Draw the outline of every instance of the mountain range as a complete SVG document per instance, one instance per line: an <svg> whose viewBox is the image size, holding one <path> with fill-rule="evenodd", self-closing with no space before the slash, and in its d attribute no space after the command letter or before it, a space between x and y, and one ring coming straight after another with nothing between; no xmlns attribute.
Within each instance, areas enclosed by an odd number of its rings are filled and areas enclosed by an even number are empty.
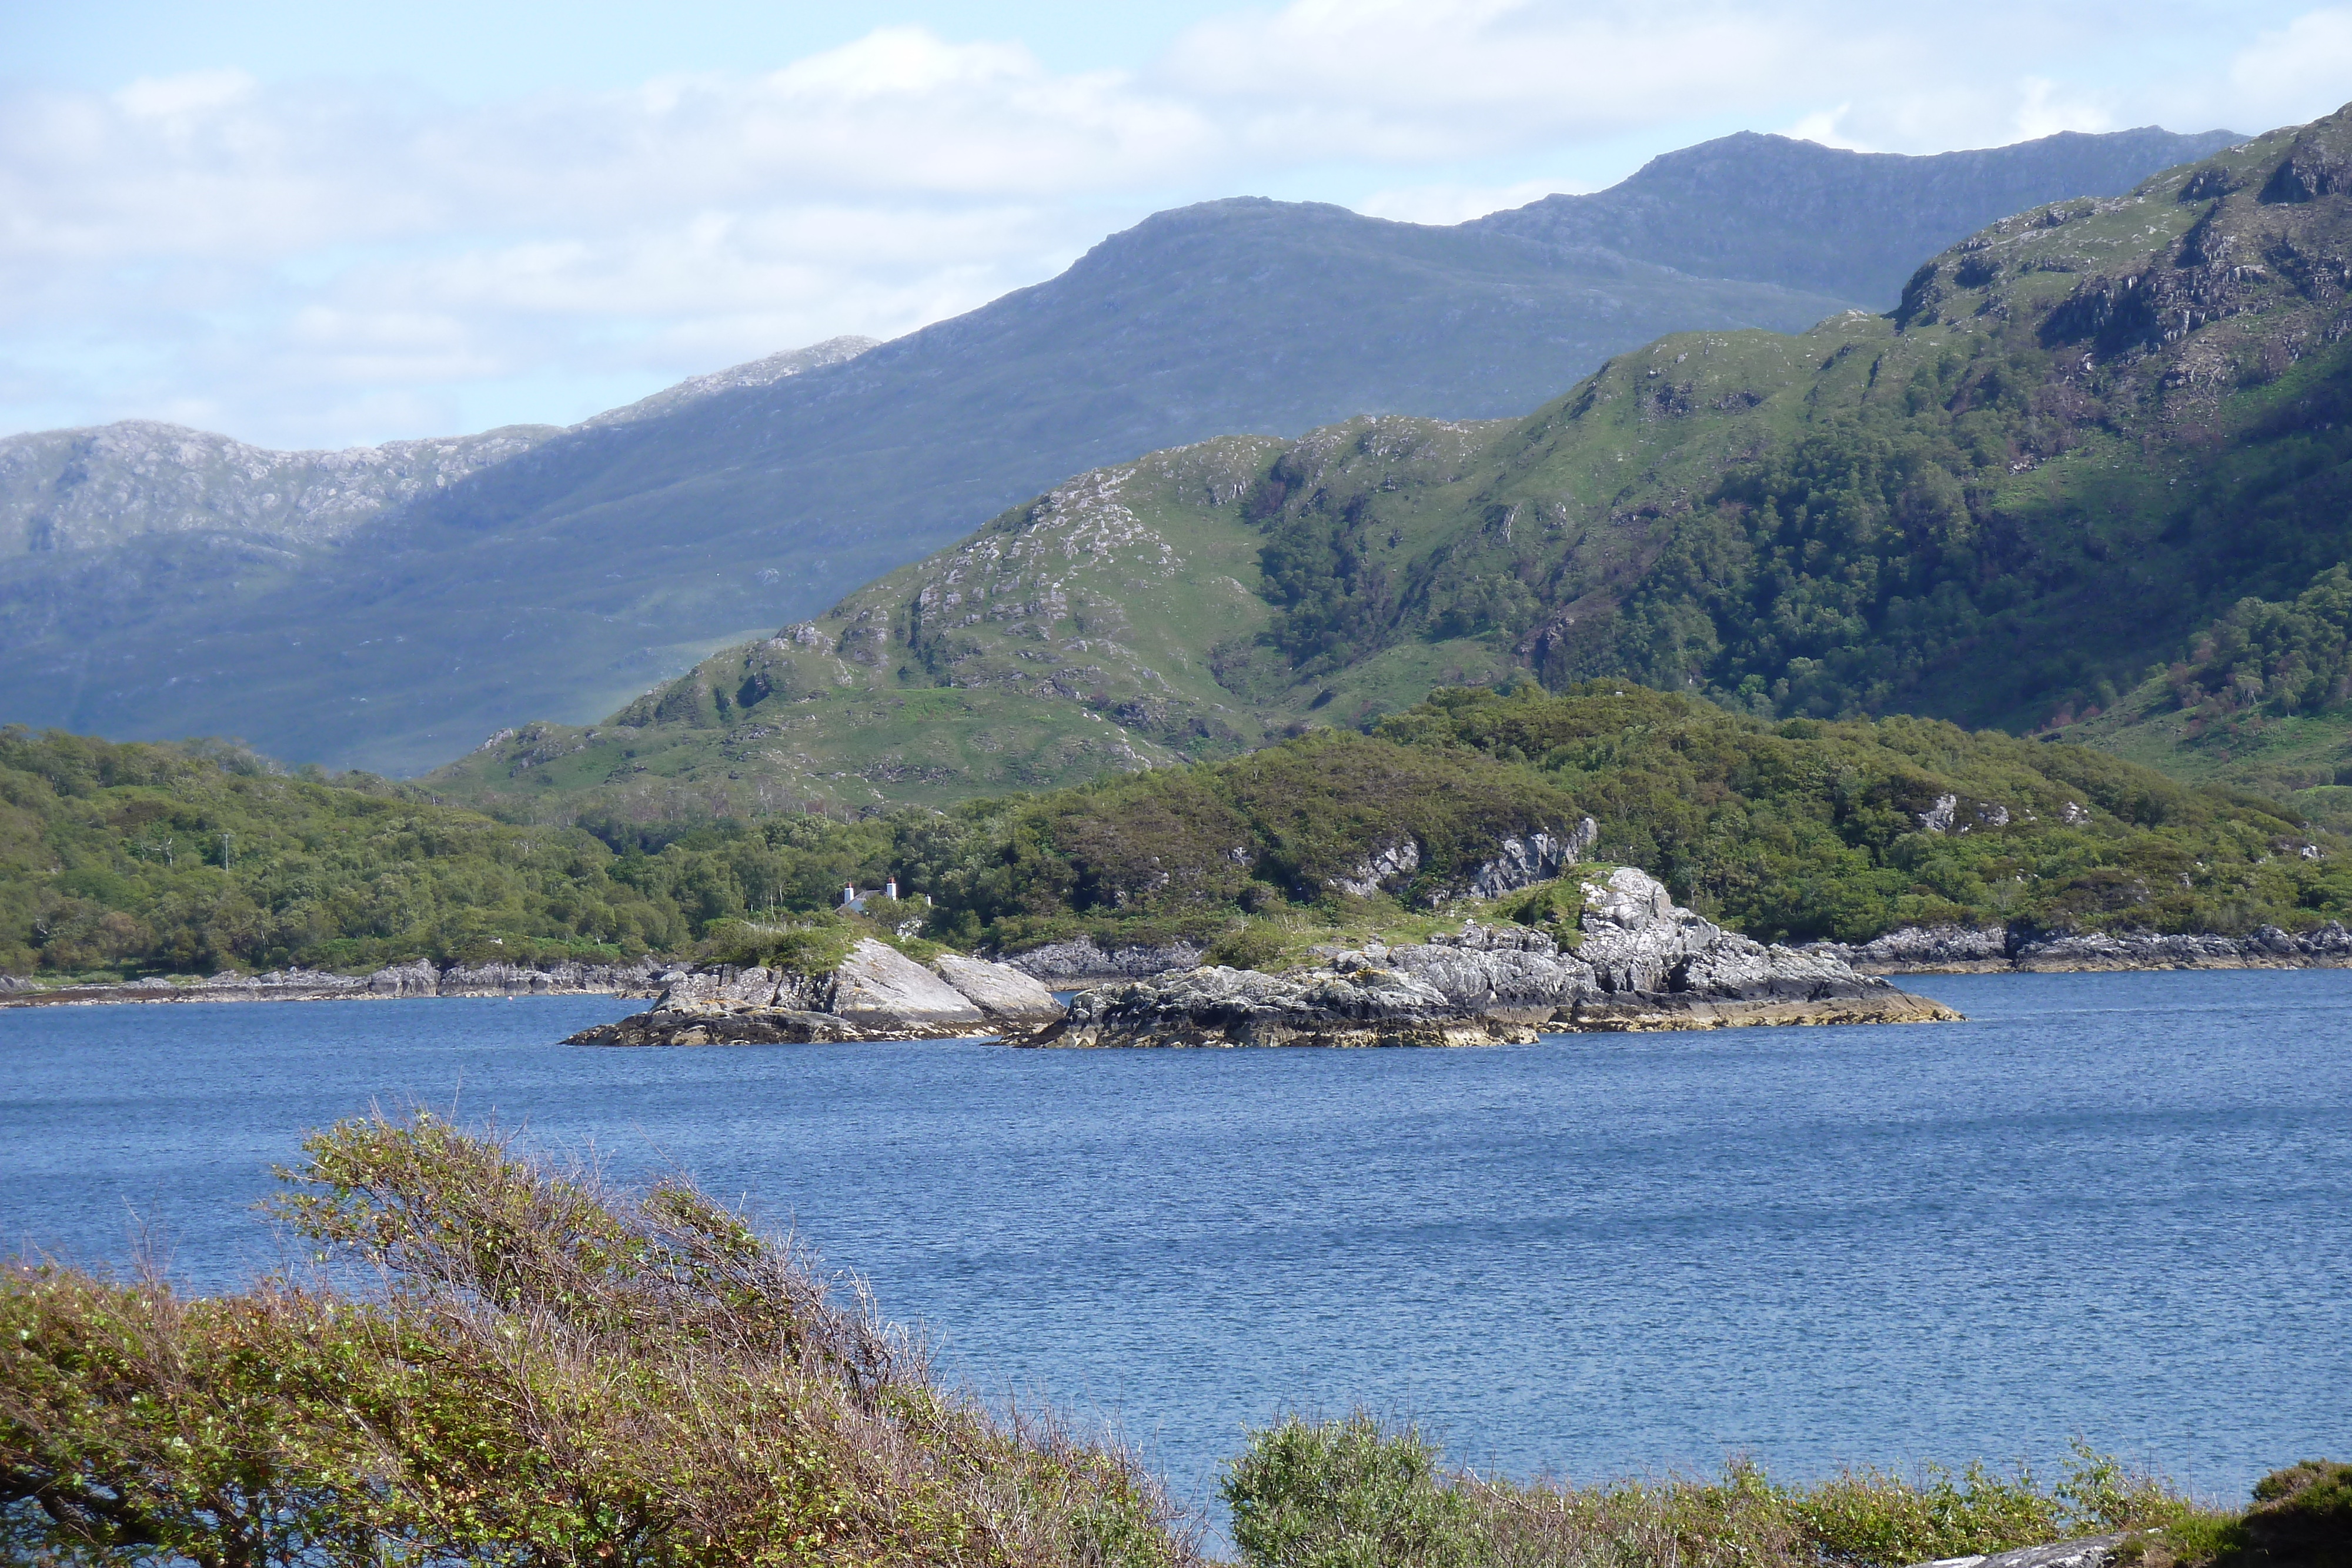
<svg viewBox="0 0 2352 1568"><path fill-rule="evenodd" d="M1517 415L1663 331L1710 333L1728 344L1895 301L1914 258L2021 205L2120 192L2143 176L2235 141L2144 131L1915 160L1843 152L1777 137L1738 136L1657 159L1619 186L1446 228L1381 222L1328 206L1239 199L1164 213L1100 244L1059 277L882 346L844 340L705 379L564 431L532 426L339 454L272 454L174 427L132 424L10 438L0 450L0 718L126 736L235 733L278 755L410 772L448 758L524 716L584 721L746 633L809 614L1071 474L1223 435L1271 462L1302 433L1358 413L1472 422ZM1324 676L1297 654L1311 549L1270 599L1244 585L1224 634L1216 692L1289 690ZM1126 727L1135 747L1234 745L1288 712L1289 698L1203 735L1140 721ZM1654 537L1636 529L1627 549L1584 549L1580 593L1616 592ZM1472 430L1420 436L1439 465L1485 462ZM1322 528L1284 479L1286 528ZM1528 657L1559 662L1565 621ZM1677 502L1643 491L1651 522ZM1549 608L1568 580L1528 594Z"/></svg>
<svg viewBox="0 0 2352 1568"><path fill-rule="evenodd" d="M1622 675L1784 722L1902 710L2020 732L2065 728L2151 761L2169 747L2213 777L2263 728L2298 737L2293 769L2261 782L2333 820L2352 759L2340 716L2352 689L2352 111L2229 147L2113 197L2069 199L2004 216L1916 266L1891 313L1843 312L1794 336L1759 330L1678 332L1622 355L1533 414L1504 422L1359 417L1294 438L1226 436L1088 471L780 633L725 650L595 727L521 726L430 778L433 789L511 815L641 823L804 804L852 809L1069 782L1178 758L1228 754L1317 724L1357 727L1444 685Z"/></svg>

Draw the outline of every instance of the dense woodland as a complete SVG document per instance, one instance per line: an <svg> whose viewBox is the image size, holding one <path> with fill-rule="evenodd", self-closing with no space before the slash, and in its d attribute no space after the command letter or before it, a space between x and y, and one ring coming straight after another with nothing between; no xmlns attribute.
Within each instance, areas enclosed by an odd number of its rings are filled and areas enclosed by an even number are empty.
<svg viewBox="0 0 2352 1568"><path fill-rule="evenodd" d="M1643 865L1699 911L1764 939L1864 939L1896 925L1948 922L2242 932L2266 922L2294 928L2352 914L2352 852L2273 802L2186 786L2105 753L1912 718L1762 721L1696 698L1603 681L1552 695L1529 682L1509 690L1447 690L1366 734L1321 730L1229 762L1166 768L1066 790L845 821L796 813L748 821L521 827L422 799L413 786L278 773L248 753L0 732L0 958L14 974L200 973L297 965L356 969L414 956L471 962L693 953L731 926L826 911L847 882L871 889L893 875L929 939L1011 949L1086 930L1107 942L1215 941L1252 924L1389 926L1446 908L1507 836L1598 821L1601 861ZM1420 863L1368 898L1336 889L1374 854L1410 842Z"/></svg>

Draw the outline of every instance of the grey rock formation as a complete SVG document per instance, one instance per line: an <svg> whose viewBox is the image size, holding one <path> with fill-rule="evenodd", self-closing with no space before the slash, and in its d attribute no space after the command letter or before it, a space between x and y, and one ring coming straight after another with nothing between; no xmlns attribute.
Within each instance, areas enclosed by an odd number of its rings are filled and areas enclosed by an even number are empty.
<svg viewBox="0 0 2352 1568"><path fill-rule="evenodd" d="M571 1036L571 1043L622 1045L739 1044L958 1038L1034 1028L1059 1019L1063 1009L1035 979L1005 967L948 955L927 969L880 941L866 938L832 972L810 977L792 970L729 966L679 967L662 973L660 992L652 1009Z"/></svg>
<svg viewBox="0 0 2352 1568"><path fill-rule="evenodd" d="M1801 945L1799 951L1836 959L1865 972L1897 971L1931 972L2008 967L2010 933L2002 926L1968 927L1943 924L1936 926L1900 928L1858 945L1816 942Z"/></svg>
<svg viewBox="0 0 2352 1568"><path fill-rule="evenodd" d="M655 1047L706 1045L851 1042L873 1038L866 1030L827 1012L757 1006L723 999L669 1004L571 1036L567 1043L619 1046Z"/></svg>
<svg viewBox="0 0 2352 1568"><path fill-rule="evenodd" d="M982 1010L946 980L876 939L861 939L835 972L829 1011L853 1026L877 1037L970 1034L983 1031L987 1021Z"/></svg>
<svg viewBox="0 0 2352 1568"><path fill-rule="evenodd" d="M1370 897L1392 882L1409 875L1419 868L1422 861L1420 846L1410 839L1382 848L1346 873L1330 879L1327 884L1335 890L1357 897Z"/></svg>
<svg viewBox="0 0 2352 1568"><path fill-rule="evenodd" d="M1556 877L1566 868L1582 859L1598 841L1599 830L1596 821L1588 815L1568 834L1558 838L1542 830L1524 837L1506 837L1496 858L1483 864L1471 879L1470 892L1489 899Z"/></svg>
<svg viewBox="0 0 2352 1568"><path fill-rule="evenodd" d="M1030 976L1011 967L947 953L933 961L932 970L992 1020L1007 1024L1034 1027L1051 1023L1062 1017L1064 1009L1046 987Z"/></svg>
<svg viewBox="0 0 2352 1568"><path fill-rule="evenodd" d="M2125 1538L2120 1534L2109 1534L2016 1549L1994 1554L1963 1556L1917 1564L1913 1568L2105 1568L2116 1556Z"/></svg>
<svg viewBox="0 0 2352 1568"><path fill-rule="evenodd" d="M445 997L573 994L631 994L646 990L657 971L651 959L625 965L586 965L563 961L544 966L498 964L448 967L440 973L434 994Z"/></svg>
<svg viewBox="0 0 2352 1568"><path fill-rule="evenodd" d="M1421 945L1338 951L1320 968L1271 976L1215 967L1089 989L1073 999L1066 1019L1019 1043L1053 1046L1465 1044L1532 1038L1536 1030L1601 1030L1712 1028L1753 1024L1928 1021L1958 1019L1950 1009L1862 974L1834 957L1756 944L1675 904L1662 884L1635 868L1622 868L1602 883L1586 883L1579 947L1564 954L1544 932L1465 922L1462 930Z"/></svg>
<svg viewBox="0 0 2352 1568"><path fill-rule="evenodd" d="M1043 945L1005 957L1003 962L1052 987L1065 987L1077 983L1142 977L1191 969L1200 965L1205 949L1185 943L1108 949L1098 946L1089 936L1082 935L1073 939Z"/></svg>
<svg viewBox="0 0 2352 1568"><path fill-rule="evenodd" d="M1128 1046L1194 1047L1310 1045L1335 1047L1485 1044L1499 1040L1532 1040L1533 1030L1465 1013L1427 981L1395 970L1363 967L1349 972L1311 972L1279 976L1213 966L1171 976L1092 989L1073 999L1066 1019L1017 1044L1085 1048Z"/></svg>

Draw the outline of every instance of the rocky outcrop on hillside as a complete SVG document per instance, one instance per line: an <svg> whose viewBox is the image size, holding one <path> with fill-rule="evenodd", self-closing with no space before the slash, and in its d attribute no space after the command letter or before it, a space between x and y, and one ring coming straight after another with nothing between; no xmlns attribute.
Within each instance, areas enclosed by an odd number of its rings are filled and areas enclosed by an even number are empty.
<svg viewBox="0 0 2352 1568"><path fill-rule="evenodd" d="M1055 988L1113 979L1132 978L1192 969L1201 964L1206 950L1186 942L1104 949L1090 936L1083 934L1073 939L1042 945L1005 957L1004 964Z"/></svg>
<svg viewBox="0 0 2352 1568"><path fill-rule="evenodd" d="M2168 935L2144 931L2047 932L2027 927L1905 927L1860 944L1808 943L1797 951L1849 965L1864 974L1999 972L2059 972L2352 967L2352 930L2332 921L2305 932L2291 933L2269 925L2237 937L2208 933Z"/></svg>
<svg viewBox="0 0 2352 1568"><path fill-rule="evenodd" d="M1042 984L1014 968L946 954L926 967L877 939L865 938L831 971L815 975L764 967L706 966L667 970L654 1009L570 1037L570 1043L627 1046L775 1043L963 1038L1036 1028L1060 1019L1062 1009Z"/></svg>
<svg viewBox="0 0 2352 1568"><path fill-rule="evenodd" d="M1775 1024L1951 1020L1959 1015L1827 956L1755 943L1673 904L1663 885L1636 868L1623 868L1585 885L1578 944L1568 952L1545 932L1465 921L1462 930L1419 945L1342 950L1319 968L1276 976L1214 967L1090 989L1073 998L1065 1019L1018 1043L1044 1046L1454 1045L1532 1040L1538 1030L1638 1030Z"/></svg>
<svg viewBox="0 0 2352 1568"><path fill-rule="evenodd" d="M531 995L653 995L660 967L652 958L614 965L561 962L546 965L498 964L438 967L420 958L360 977L298 967L247 976L226 972L199 979L156 977L122 983L43 988L0 976L0 1007L125 1002L213 1002L372 999L443 997L504 997Z"/></svg>

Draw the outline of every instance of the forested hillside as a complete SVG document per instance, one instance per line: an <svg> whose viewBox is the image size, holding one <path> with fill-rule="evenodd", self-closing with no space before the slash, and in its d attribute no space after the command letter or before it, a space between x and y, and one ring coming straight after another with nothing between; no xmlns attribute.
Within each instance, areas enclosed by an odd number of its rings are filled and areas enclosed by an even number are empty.
<svg viewBox="0 0 2352 1568"><path fill-rule="evenodd" d="M781 904L815 908L863 859L873 835L836 825L782 821L766 836L735 831L620 854L583 830L515 827L425 800L412 788L362 776L286 775L237 748L116 744L0 728L0 971L70 976L260 969L293 964L356 970L417 956L475 962L614 957L687 948L711 920Z"/></svg>
<svg viewBox="0 0 2352 1568"><path fill-rule="evenodd" d="M1699 911L1759 937L1864 939L1897 925L1944 923L2241 933L2264 922L2296 929L2352 913L2352 850L2285 808L2223 791L2192 789L2105 753L1911 719L1765 722L1689 696L1602 681L1555 696L1525 681L1510 691L1452 688L1360 735L1320 729L1229 761L1170 767L1048 793L896 810L854 821L797 812L650 829L604 818L587 829L516 826L420 800L414 786L277 774L247 754L0 734L0 968L66 974L306 965L356 968L415 956L470 961L687 953L735 929L829 910L845 882L873 889L895 875L905 897L882 922L923 921L927 936L965 946L1015 947L1087 931L1104 942L1223 941L1234 959L1320 929L1409 933L1457 918L1475 874L1508 837L1564 836L1588 813L1601 828L1593 859L1644 866Z"/></svg>

